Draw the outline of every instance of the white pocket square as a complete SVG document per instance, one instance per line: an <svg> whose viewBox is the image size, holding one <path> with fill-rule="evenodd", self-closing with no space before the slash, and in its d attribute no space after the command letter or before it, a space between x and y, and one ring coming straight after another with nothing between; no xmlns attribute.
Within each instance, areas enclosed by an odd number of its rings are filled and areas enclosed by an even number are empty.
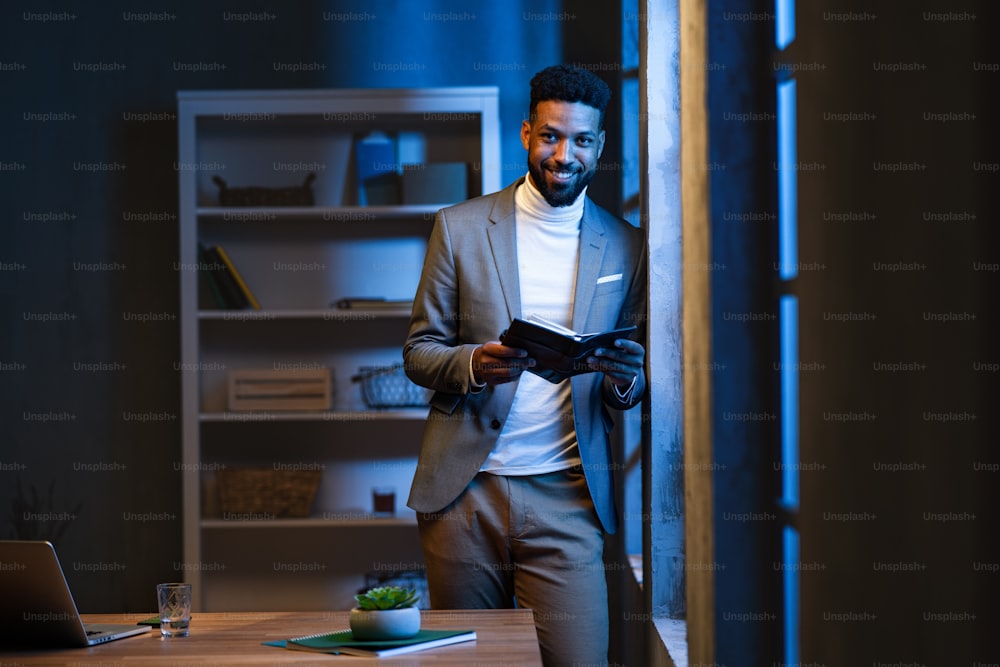
<svg viewBox="0 0 1000 667"><path fill-rule="evenodd" d="M620 273L611 274L599 277L597 280L596 284L600 285L600 284L622 280L624 274Z"/></svg>

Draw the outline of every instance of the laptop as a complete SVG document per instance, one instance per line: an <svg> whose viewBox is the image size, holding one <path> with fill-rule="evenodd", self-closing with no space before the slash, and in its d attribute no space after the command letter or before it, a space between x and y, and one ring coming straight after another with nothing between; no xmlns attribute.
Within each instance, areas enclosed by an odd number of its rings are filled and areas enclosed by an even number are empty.
<svg viewBox="0 0 1000 667"><path fill-rule="evenodd" d="M0 647L85 647L148 632L152 629L148 625L84 624L80 616L52 544L47 541L0 541Z"/></svg>

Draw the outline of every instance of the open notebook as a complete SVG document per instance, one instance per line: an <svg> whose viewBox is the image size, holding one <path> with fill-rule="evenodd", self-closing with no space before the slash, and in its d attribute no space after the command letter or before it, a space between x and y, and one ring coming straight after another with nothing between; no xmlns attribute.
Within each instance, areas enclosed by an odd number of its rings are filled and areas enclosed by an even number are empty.
<svg viewBox="0 0 1000 667"><path fill-rule="evenodd" d="M84 647L151 631L149 625L84 624L80 616L52 544L46 541L0 541L0 647Z"/></svg>

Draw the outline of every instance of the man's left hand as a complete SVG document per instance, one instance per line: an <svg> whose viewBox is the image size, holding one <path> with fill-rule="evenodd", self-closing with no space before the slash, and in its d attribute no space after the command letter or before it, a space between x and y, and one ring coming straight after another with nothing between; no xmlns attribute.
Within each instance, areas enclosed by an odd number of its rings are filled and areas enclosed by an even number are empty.
<svg viewBox="0 0 1000 667"><path fill-rule="evenodd" d="M602 372L618 387L628 387L643 370L645 352L644 347L638 342L627 339L617 339L614 348L600 348L596 350L594 355L587 358L587 363L591 370Z"/></svg>

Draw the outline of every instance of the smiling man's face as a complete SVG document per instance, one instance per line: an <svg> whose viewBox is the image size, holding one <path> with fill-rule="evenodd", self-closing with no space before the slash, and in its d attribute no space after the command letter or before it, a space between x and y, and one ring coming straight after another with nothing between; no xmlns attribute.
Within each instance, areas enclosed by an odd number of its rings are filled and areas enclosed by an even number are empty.
<svg viewBox="0 0 1000 667"><path fill-rule="evenodd" d="M531 180L551 206L559 207L572 204L593 178L604 146L605 134L600 128L600 112L595 108L580 102L567 102L550 100L537 103L534 118L523 122L521 130L521 141L528 153L528 164Z"/></svg>

